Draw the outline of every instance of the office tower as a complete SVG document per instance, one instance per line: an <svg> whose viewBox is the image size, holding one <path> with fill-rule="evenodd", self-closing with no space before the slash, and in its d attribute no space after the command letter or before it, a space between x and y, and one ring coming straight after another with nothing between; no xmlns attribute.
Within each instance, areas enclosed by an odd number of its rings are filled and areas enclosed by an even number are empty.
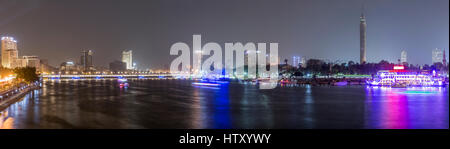
<svg viewBox="0 0 450 149"><path fill-rule="evenodd" d="M132 54L132 50L126 50L122 52L122 63L123 61L126 65L126 69L130 70L135 68L133 66Z"/></svg>
<svg viewBox="0 0 450 149"><path fill-rule="evenodd" d="M407 63L407 52L404 50L401 51L401 56L400 61L401 59L401 64Z"/></svg>
<svg viewBox="0 0 450 149"><path fill-rule="evenodd" d="M80 61L80 65L82 66L84 71L94 70L93 69L93 51L91 50L83 50L81 53Z"/></svg>
<svg viewBox="0 0 450 149"><path fill-rule="evenodd" d="M294 67L295 67L299 68L301 63L301 58L298 56L293 56L292 65Z"/></svg>
<svg viewBox="0 0 450 149"><path fill-rule="evenodd" d="M443 65L446 66L447 65L446 56L446 52L444 48L443 53Z"/></svg>
<svg viewBox="0 0 450 149"><path fill-rule="evenodd" d="M433 50L432 51L432 64L438 63L442 63L443 61L443 51L437 48Z"/></svg>
<svg viewBox="0 0 450 149"><path fill-rule="evenodd" d="M301 62L301 67L304 68L308 67L307 66L306 59L306 57L301 57L300 64Z"/></svg>
<svg viewBox="0 0 450 149"><path fill-rule="evenodd" d="M2 37L1 40L1 65L4 67L8 68L12 68L11 65L11 64L15 62L18 57L17 42L13 37Z"/></svg>

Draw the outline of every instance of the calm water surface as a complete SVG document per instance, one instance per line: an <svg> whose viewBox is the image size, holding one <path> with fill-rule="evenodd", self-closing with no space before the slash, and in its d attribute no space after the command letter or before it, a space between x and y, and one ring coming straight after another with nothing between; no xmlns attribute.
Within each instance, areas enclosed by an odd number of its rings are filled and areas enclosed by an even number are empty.
<svg viewBox="0 0 450 149"><path fill-rule="evenodd" d="M115 80L92 80L90 81L48 81L43 83L43 88L28 94L21 100L5 109L0 109L0 128L221 128L283 128L306 129L340 128L355 129L425 129L432 128L449 129L449 98L448 87L436 88L411 88L405 89L383 88L360 86L335 87L327 86L284 86L271 90L259 90L257 86L233 83L219 87L205 87L193 86L191 81L177 80L138 80L130 81L128 88L121 87Z"/></svg>

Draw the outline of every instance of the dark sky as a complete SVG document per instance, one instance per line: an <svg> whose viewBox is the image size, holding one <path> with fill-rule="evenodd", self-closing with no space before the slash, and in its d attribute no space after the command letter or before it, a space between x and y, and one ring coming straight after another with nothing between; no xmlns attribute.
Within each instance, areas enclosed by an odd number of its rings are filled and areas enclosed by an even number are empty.
<svg viewBox="0 0 450 149"><path fill-rule="evenodd" d="M203 44L209 41L217 42L223 46L225 42L279 42L279 53L282 59L296 55L311 58L348 61L359 61L359 17L361 13L362 0L19 0L0 0L0 34L13 36L19 41L19 55L36 55L49 60L50 64L57 65L69 59L78 60L81 49L93 49L95 53L94 58L94 64L106 66L111 61L120 59L120 55L123 48L133 50L134 58L141 68L155 68L168 67L174 57L169 55L169 49L172 44L179 41L185 42L192 46L192 34L202 34ZM395 62L399 59L402 47L407 50L410 63L419 64L431 63L431 49L436 48L445 48L448 56L449 42L449 0L366 0L366 13L368 26L367 33L367 58L369 62L378 62L383 59Z"/></svg>

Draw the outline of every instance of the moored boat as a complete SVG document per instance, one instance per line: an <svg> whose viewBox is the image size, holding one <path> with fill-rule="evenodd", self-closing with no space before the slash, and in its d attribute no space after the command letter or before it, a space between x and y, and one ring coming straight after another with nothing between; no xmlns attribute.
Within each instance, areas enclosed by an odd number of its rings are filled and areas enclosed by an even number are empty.
<svg viewBox="0 0 450 149"><path fill-rule="evenodd" d="M419 86L444 86L445 84L445 78L441 76L438 75L435 70L431 71L411 71L405 70L403 66L394 66L394 70L383 70L379 71L375 77L371 79L366 80L367 85L378 86L385 86L398 87Z"/></svg>

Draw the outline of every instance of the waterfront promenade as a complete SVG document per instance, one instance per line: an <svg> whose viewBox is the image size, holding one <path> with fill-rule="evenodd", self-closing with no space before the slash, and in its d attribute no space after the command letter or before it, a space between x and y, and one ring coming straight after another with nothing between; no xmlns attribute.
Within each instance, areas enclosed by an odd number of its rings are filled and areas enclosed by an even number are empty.
<svg viewBox="0 0 450 149"><path fill-rule="evenodd" d="M26 84L19 85L14 87L12 87L6 90L0 91L0 110L1 110L8 107L9 105L14 103L18 99L25 95L26 94L30 91L34 90L39 88L39 85L37 81L36 83Z"/></svg>

